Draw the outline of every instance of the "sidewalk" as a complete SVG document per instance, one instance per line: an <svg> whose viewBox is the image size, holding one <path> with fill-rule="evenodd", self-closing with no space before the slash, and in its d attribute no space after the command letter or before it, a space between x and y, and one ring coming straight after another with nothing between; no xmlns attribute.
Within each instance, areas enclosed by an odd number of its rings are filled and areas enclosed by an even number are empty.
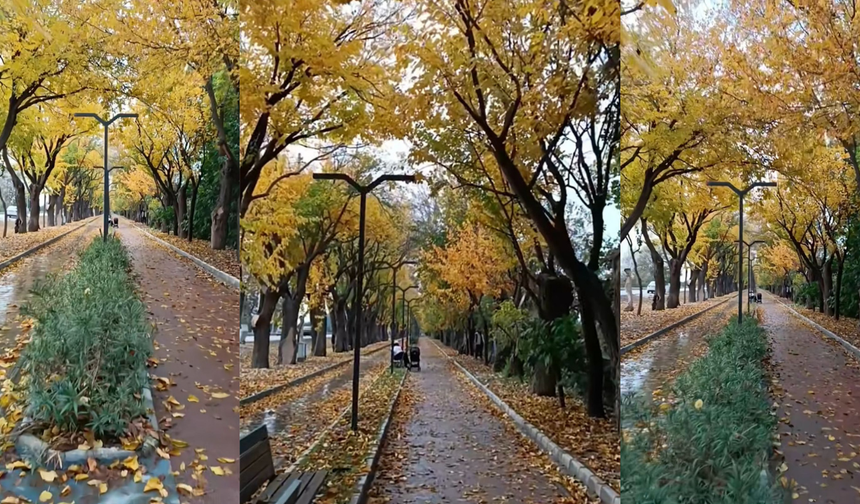
<svg viewBox="0 0 860 504"><path fill-rule="evenodd" d="M528 463L529 450L518 433L505 427L475 396L481 392L469 389L470 385L457 378L447 362L431 342L421 338L421 371L412 372L408 382L416 401L412 414L406 421L402 432L390 431L381 459L380 469L370 493L372 502L389 502L401 504L448 503L468 502L473 503L506 502L525 504L549 504L559 502L586 502L581 498L573 501L562 486Z"/></svg>
<svg viewBox="0 0 860 504"><path fill-rule="evenodd" d="M156 327L155 338L155 356L160 362L149 372L163 381L159 391L158 381L154 381L153 395L160 426L171 438L183 441L189 445L178 454L171 454L170 460L173 471L178 471L177 482L204 489L203 497L183 497L183 501L212 504L238 501L239 416L238 411L238 337L236 327L239 309L239 298L236 292L201 274L197 267L176 257L131 226L123 226L117 232L129 251L142 298ZM168 378L172 385L165 388L163 384Z"/></svg>
<svg viewBox="0 0 860 504"><path fill-rule="evenodd" d="M860 400L860 363L837 344L819 335L769 296L764 298L765 326L772 347L773 385L775 400L778 404L779 434L787 468L783 475L790 481L795 480L798 484L792 491L798 494L800 501L830 504L860 502L860 477L857 473L860 466Z"/></svg>

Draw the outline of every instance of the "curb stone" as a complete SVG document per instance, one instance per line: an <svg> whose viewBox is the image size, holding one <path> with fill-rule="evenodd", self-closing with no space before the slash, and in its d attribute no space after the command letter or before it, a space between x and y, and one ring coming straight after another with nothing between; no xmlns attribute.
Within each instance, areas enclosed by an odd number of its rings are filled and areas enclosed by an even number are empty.
<svg viewBox="0 0 860 504"><path fill-rule="evenodd" d="M381 455L383 445L389 429L394 410L401 393L403 385L409 372L405 371L401 379L396 392L394 398L391 402L385 419L380 427L375 443L375 448L372 455L365 459L365 464L369 469L368 473L360 477L355 486L355 490L349 504L366 504L368 497L369 491L373 483Z"/></svg>
<svg viewBox="0 0 860 504"><path fill-rule="evenodd" d="M726 299L684 318L656 331L625 346L620 349L620 355L622 355L684 324L717 307L722 305L733 298L729 296Z"/></svg>
<svg viewBox="0 0 860 504"><path fill-rule="evenodd" d="M43 248L53 243L75 231L76 231L88 225L93 218L92 217L87 219L80 225L35 246L19 254L1 262L0 263L0 272L20 260L25 258Z"/></svg>
<svg viewBox="0 0 860 504"><path fill-rule="evenodd" d="M791 312L796 316L823 334L827 337L836 341L855 357L856 359L860 360L860 349L859 349L839 336L823 327L795 310L787 304L779 303L785 308Z"/></svg>
<svg viewBox="0 0 860 504"><path fill-rule="evenodd" d="M297 386L311 379L319 376L353 361L352 359L348 359L313 372L291 381L259 392L240 399L240 407L257 401L288 388ZM376 349L361 355L368 356L384 349L388 347L381 347Z"/></svg>
<svg viewBox="0 0 860 504"><path fill-rule="evenodd" d="M621 498L609 485L604 482L587 467L552 441L536 427L528 422L497 396L485 385L454 359L446 354L435 339L429 338L441 353L458 367L472 383L476 385L494 404L498 408L510 418L520 433L532 441L553 460L561 471L582 483L590 494L598 497L603 504L621 504Z"/></svg>
<svg viewBox="0 0 860 504"><path fill-rule="evenodd" d="M179 255L191 261L206 273L230 287L237 290L240 289L240 281L235 277L218 269L202 260L186 252L155 236L142 228L135 226L137 230L151 238L153 240L165 246Z"/></svg>

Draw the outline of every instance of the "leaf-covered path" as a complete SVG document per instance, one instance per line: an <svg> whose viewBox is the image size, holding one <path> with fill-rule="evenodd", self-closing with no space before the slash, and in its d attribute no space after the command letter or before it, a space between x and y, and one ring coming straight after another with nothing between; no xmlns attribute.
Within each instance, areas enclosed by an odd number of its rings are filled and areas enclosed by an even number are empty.
<svg viewBox="0 0 860 504"><path fill-rule="evenodd" d="M783 475L789 483L793 480L798 484L792 491L798 495L797 501L825 504L839 504L860 501L860 415L860 361L847 353L841 346L819 334L778 303L772 296L764 297L764 326L767 331L772 350L772 386L774 399L778 404L780 450L784 455Z"/></svg>
<svg viewBox="0 0 860 504"><path fill-rule="evenodd" d="M256 402L241 407L241 433L245 434L262 423L267 426L276 467L282 468L295 462L301 454L317 440L345 408L351 404L353 365L347 365L323 374L294 387L290 387ZM367 347L362 349L359 384L361 392L374 382L376 376L388 370L389 358L386 349L367 355Z"/></svg>
<svg viewBox="0 0 860 504"><path fill-rule="evenodd" d="M573 500L561 485L533 466L531 462L535 455L520 435L487 410L476 389L456 376L451 366L430 341L422 338L419 344L421 351L421 371L411 373L409 380L414 409L404 422L395 422L395 428L390 431L382 457L380 469L371 492L371 503L389 502L398 504L507 502L526 504L549 504L559 502L585 502L584 498Z"/></svg>
<svg viewBox="0 0 860 504"><path fill-rule="evenodd" d="M179 471L176 482L204 488L205 495L189 499L195 503L209 503L238 502L239 417L238 412L238 336L235 328L239 310L237 293L203 274L196 266L175 256L123 220L117 232L131 254L135 274L152 321L156 324L155 343L158 366L149 371L161 379L154 382L156 388L153 392L157 416L161 427L173 438L186 442L189 446L170 458L174 471Z"/></svg>
<svg viewBox="0 0 860 504"><path fill-rule="evenodd" d="M707 350L707 337L721 330L736 313L737 305L731 300L676 328L629 352L622 357L621 370L621 394L641 394L648 397L671 381L693 361L703 355Z"/></svg>

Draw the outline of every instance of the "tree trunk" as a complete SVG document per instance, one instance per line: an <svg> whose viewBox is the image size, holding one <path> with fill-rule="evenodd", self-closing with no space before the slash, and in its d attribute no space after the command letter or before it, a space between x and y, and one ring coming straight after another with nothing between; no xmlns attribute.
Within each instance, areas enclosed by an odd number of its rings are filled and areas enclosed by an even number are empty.
<svg viewBox="0 0 860 504"><path fill-rule="evenodd" d="M47 226L52 227L56 225L55 218L57 195L50 194L48 198L48 207L46 212L47 220Z"/></svg>
<svg viewBox="0 0 860 504"><path fill-rule="evenodd" d="M335 353L348 351L349 347L347 332L348 326L346 308L346 299L335 300L335 316L333 319L333 336L336 340L334 347Z"/></svg>
<svg viewBox="0 0 860 504"><path fill-rule="evenodd" d="M39 184L34 183L30 185L30 213L29 222L26 229L30 232L34 232L40 230L40 223L39 221L41 213L40 200L40 196L42 188Z"/></svg>
<svg viewBox="0 0 860 504"><path fill-rule="evenodd" d="M556 384L557 386L556 374L546 366L542 359L534 366L534 373L532 379L532 392L539 396L550 397L556 397Z"/></svg>
<svg viewBox="0 0 860 504"><path fill-rule="evenodd" d="M683 263L678 259L672 257L669 261L670 281L670 285L666 307L670 309L677 308L680 304L680 295L681 273Z"/></svg>
<svg viewBox="0 0 860 504"><path fill-rule="evenodd" d="M279 365L288 364L292 365L296 364L297 350L297 337L298 333L297 326L299 316L301 296L297 299L293 296L284 296L282 310L282 335L278 350L278 361Z"/></svg>
<svg viewBox="0 0 860 504"><path fill-rule="evenodd" d="M199 190L199 181L198 184L192 184L192 192L190 208L188 220L187 238L190 243L193 240L194 220L196 209L197 198Z"/></svg>
<svg viewBox="0 0 860 504"><path fill-rule="evenodd" d="M326 336L327 330L327 319L325 311L321 309L317 309L317 311L312 313L312 323L314 324L314 331L316 334L316 340L314 343L313 356L324 357L327 355L327 340ZM318 317L319 322L321 325L318 331L316 319L313 318L314 316Z"/></svg>
<svg viewBox="0 0 860 504"><path fill-rule="evenodd" d="M182 184L179 190L176 201L175 210L175 219L179 226L175 229L177 237L186 238L187 229L185 225L185 219L187 215L187 189L188 183L186 180L186 183Z"/></svg>
<svg viewBox="0 0 860 504"><path fill-rule="evenodd" d="M698 282L701 272L701 268L695 267L690 271L688 289L688 300L691 304L699 301L698 296Z"/></svg>
<svg viewBox="0 0 860 504"><path fill-rule="evenodd" d="M655 286L655 292L652 299L652 311L665 310L665 301L666 293L665 289L664 262L662 256L657 252L656 248L649 238L647 231L647 223L643 218L642 223L642 229L643 239L649 251L652 260Z"/></svg>
<svg viewBox="0 0 860 504"><path fill-rule="evenodd" d="M271 331L271 321L280 296L278 292L267 288L264 294L261 309L254 330L254 344L252 358L252 368L269 368L269 338Z"/></svg>
<svg viewBox="0 0 860 504"><path fill-rule="evenodd" d="M828 315L832 315L832 309L830 305L830 297L833 288L832 283L833 283L832 264L835 256L831 255L824 263L822 275L822 313Z"/></svg>
<svg viewBox="0 0 860 504"><path fill-rule="evenodd" d="M838 258L837 267L837 275L835 297L835 316L836 320L839 320L841 313L841 298L842 282L844 266L845 256L845 252Z"/></svg>

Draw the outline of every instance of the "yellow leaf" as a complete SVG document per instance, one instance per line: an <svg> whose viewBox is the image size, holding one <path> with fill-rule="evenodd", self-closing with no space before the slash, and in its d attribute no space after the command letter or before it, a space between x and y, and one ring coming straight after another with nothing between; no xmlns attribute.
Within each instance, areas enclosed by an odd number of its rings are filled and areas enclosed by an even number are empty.
<svg viewBox="0 0 860 504"><path fill-rule="evenodd" d="M213 473L217 475L222 476L224 475L224 470L219 466L211 466L210 469Z"/></svg>
<svg viewBox="0 0 860 504"><path fill-rule="evenodd" d="M54 481L57 477L57 473L54 471L48 471L41 469L39 469L39 473L42 480L49 483Z"/></svg>
<svg viewBox="0 0 860 504"><path fill-rule="evenodd" d="M230 397L230 394L225 393L221 392L219 392L211 394L212 397L217 399L221 399L225 398Z"/></svg>
<svg viewBox="0 0 860 504"><path fill-rule="evenodd" d="M221 463L226 464L231 464L235 462L235 459L220 457L216 459Z"/></svg>
<svg viewBox="0 0 860 504"><path fill-rule="evenodd" d="M193 402L195 403L199 402L199 400L196 396L192 395L189 395L188 400L189 402Z"/></svg>
<svg viewBox="0 0 860 504"><path fill-rule="evenodd" d="M180 483L181 484L177 484L177 490L180 490L188 494L192 494L193 490L191 486L186 484Z"/></svg>
<svg viewBox="0 0 860 504"><path fill-rule="evenodd" d="M42 502L47 502L53 499L53 496L51 492L47 491L42 491L39 497L39 501Z"/></svg>
<svg viewBox="0 0 860 504"><path fill-rule="evenodd" d="M699 399L695 401L694 406L696 410L701 410L701 409L703 406L703 401L700 399Z"/></svg>
<svg viewBox="0 0 860 504"><path fill-rule="evenodd" d="M144 492L156 491L160 491L163 487L161 480L155 477L150 477L145 486Z"/></svg>

